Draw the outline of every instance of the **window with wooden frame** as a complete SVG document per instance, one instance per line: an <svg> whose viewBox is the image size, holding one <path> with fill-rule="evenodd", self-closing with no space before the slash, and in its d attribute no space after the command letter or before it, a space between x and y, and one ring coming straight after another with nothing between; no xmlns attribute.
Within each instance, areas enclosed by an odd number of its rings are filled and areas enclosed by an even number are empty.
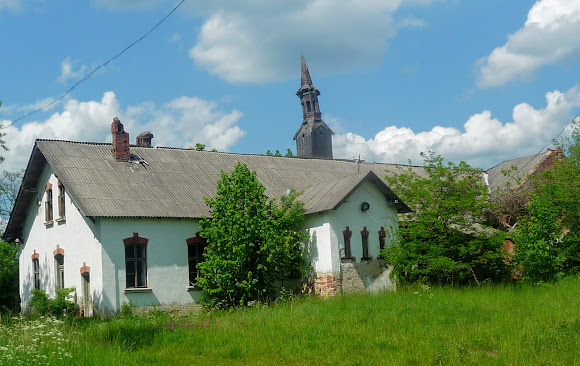
<svg viewBox="0 0 580 366"><path fill-rule="evenodd" d="M195 237L193 237L186 239L187 246L188 250L188 258L189 280L189 287L197 287L197 279L201 277L200 269L198 268L198 264L204 261L203 253L204 253L207 246L207 240L201 237L198 232Z"/></svg>
<svg viewBox="0 0 580 366"><path fill-rule="evenodd" d="M34 256L32 260L33 266L33 281L34 289L40 289L40 276L39 265L39 261L38 257L34 258Z"/></svg>
<svg viewBox="0 0 580 366"><path fill-rule="evenodd" d="M58 185L59 193L58 198L59 218L61 219L65 218L65 188L60 181Z"/></svg>
<svg viewBox="0 0 580 366"><path fill-rule="evenodd" d="M58 254L53 258L55 259L56 279L56 289L58 290L64 288L64 255L62 254Z"/></svg>
<svg viewBox="0 0 580 366"><path fill-rule="evenodd" d="M126 288L147 288L147 249L148 239L139 237L137 233L134 233L133 237L124 239L125 253Z"/></svg>
<svg viewBox="0 0 580 366"><path fill-rule="evenodd" d="M48 184L46 191L45 212L45 221L48 222L52 222L53 220L53 198L52 185Z"/></svg>
<svg viewBox="0 0 580 366"><path fill-rule="evenodd" d="M369 232L366 226L364 226L362 231L359 233L361 233L362 245L362 260L370 260L369 253L369 243L368 245Z"/></svg>
<svg viewBox="0 0 580 366"><path fill-rule="evenodd" d="M344 259L352 259L351 244L352 231L350 231L349 226L346 226L346 228L343 232L344 246Z"/></svg>

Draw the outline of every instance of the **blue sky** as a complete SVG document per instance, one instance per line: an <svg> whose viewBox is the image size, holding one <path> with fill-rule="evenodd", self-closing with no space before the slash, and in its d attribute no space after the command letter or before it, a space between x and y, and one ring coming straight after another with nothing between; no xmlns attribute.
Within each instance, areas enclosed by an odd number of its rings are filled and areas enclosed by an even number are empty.
<svg viewBox="0 0 580 366"><path fill-rule="evenodd" d="M295 148L293 137L301 122L301 109L295 93L299 89L300 53L306 58L314 84L321 92L319 99L324 121L336 132L333 140L335 157L350 158L360 155L368 161L420 164L419 152L432 150L452 161L464 160L486 169L504 160L539 152L580 110L580 2L567 0L470 1L464 0L278 0L188 0L149 36L103 68L49 110L29 116L5 129L8 147L2 169L15 170L25 167L35 138L47 138L102 142L110 141L110 122L118 115L133 140L137 134L149 129L155 136L154 145L187 147L199 142L217 150L245 153L262 153L268 150ZM0 101L0 121L5 125L62 94L79 80L144 34L180 2L175 0L94 0L90 1L0 0Z"/></svg>

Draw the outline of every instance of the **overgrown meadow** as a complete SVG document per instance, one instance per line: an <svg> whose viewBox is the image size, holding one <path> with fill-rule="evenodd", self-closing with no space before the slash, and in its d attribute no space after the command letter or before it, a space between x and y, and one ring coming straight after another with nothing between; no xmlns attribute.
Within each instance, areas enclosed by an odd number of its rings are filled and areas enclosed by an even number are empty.
<svg viewBox="0 0 580 366"><path fill-rule="evenodd" d="M580 278L572 277L551 285L512 285L457 289L420 287L401 289L394 293L337 296L329 299L309 298L295 298L270 306L255 306L250 308L179 315L154 312L144 316L127 316L110 319L89 319L67 318L62 321L51 318L2 317L0 331L0 364L5 365L273 365L414 365L437 364L462 365L571 365L580 363Z"/></svg>

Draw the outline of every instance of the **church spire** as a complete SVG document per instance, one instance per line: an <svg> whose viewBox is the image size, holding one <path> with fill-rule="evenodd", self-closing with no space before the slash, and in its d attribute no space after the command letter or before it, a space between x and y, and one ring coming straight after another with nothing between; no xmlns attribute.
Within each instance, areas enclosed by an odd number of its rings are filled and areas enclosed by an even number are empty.
<svg viewBox="0 0 580 366"><path fill-rule="evenodd" d="M308 68L303 55L301 53L301 89L305 88L306 89L310 87L313 87L312 82Z"/></svg>
<svg viewBox="0 0 580 366"><path fill-rule="evenodd" d="M321 92L313 85L307 65L303 55L301 55L301 85L296 94L300 99L303 115L302 125L294 136L297 146L297 157L333 159L332 146L332 139L333 131L322 121L318 98Z"/></svg>

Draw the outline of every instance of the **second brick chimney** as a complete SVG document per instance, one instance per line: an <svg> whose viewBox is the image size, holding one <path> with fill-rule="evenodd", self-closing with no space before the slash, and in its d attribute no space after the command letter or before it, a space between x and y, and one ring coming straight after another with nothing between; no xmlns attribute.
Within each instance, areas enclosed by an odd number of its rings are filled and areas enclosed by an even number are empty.
<svg viewBox="0 0 580 366"><path fill-rule="evenodd" d="M146 147L151 147L151 141L154 136L153 135L150 131L146 131L141 133L136 137L136 144L137 146Z"/></svg>
<svg viewBox="0 0 580 366"><path fill-rule="evenodd" d="M130 157L129 138L129 134L124 131L124 127L118 117L114 117L111 125L112 141L112 148L111 148L113 155L117 161L129 161Z"/></svg>

